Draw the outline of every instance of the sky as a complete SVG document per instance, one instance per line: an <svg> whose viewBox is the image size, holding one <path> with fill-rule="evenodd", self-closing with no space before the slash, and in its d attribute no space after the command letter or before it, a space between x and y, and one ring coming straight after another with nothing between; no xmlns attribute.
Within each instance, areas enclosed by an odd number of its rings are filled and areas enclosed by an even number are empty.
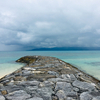
<svg viewBox="0 0 100 100"><path fill-rule="evenodd" d="M0 0L0 51L24 50L29 50L37 48L43 48L64 47L100 47L100 0Z"/></svg>

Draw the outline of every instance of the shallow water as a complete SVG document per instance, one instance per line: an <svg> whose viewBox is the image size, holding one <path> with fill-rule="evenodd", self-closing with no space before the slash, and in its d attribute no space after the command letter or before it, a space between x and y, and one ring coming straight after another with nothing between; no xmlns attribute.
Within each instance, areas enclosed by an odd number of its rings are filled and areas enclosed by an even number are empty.
<svg viewBox="0 0 100 100"><path fill-rule="evenodd" d="M72 64L73 65L95 77L99 79L100 79L100 51L15 51L13 52L0 52L0 77L1 77L14 71L19 68L23 66L23 64L15 63L15 59L16 60L23 56L30 55L35 55L50 56L56 57L65 61Z"/></svg>

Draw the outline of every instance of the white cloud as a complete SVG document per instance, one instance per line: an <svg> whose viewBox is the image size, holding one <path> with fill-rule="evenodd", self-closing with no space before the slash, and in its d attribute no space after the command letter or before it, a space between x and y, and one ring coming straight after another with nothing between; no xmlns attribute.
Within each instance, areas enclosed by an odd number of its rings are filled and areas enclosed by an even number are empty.
<svg viewBox="0 0 100 100"><path fill-rule="evenodd" d="M51 28L52 24L51 22L36 22L35 24L37 28Z"/></svg>
<svg viewBox="0 0 100 100"><path fill-rule="evenodd" d="M87 26L86 24L86 26L80 29L81 34L82 33L91 32L92 30L91 26Z"/></svg>
<svg viewBox="0 0 100 100"><path fill-rule="evenodd" d="M0 49L0 50L4 50L7 48L14 50L13 49L15 46L15 49L28 47L30 49L38 47L52 47L56 46L60 47L69 46L92 46L100 46L99 42L100 30L100 5L100 1L98 0L75 0L48 0L50 1L44 0L13 0L15 1L9 0L3 0L1 1L0 2L0 45L3 45L3 49Z"/></svg>
<svg viewBox="0 0 100 100"><path fill-rule="evenodd" d="M96 29L95 35L96 34L100 34L100 29Z"/></svg>
<svg viewBox="0 0 100 100"><path fill-rule="evenodd" d="M33 34L29 34L21 32L19 32L18 31L17 36L19 39L20 43L24 44L29 43L32 41L34 41L34 39Z"/></svg>

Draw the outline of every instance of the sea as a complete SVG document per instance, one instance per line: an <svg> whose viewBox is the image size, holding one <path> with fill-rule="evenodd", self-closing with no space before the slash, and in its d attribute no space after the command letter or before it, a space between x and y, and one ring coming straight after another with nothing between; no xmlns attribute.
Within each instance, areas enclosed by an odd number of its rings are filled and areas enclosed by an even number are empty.
<svg viewBox="0 0 100 100"><path fill-rule="evenodd" d="M47 56L56 57L64 61L73 65L86 73L90 74L91 75L100 80L100 51L8 51L10 52L6 51L0 51L0 78L6 75L11 73L16 70L22 67L23 66L25 65L23 64L14 62L21 57L26 56L38 55Z"/></svg>

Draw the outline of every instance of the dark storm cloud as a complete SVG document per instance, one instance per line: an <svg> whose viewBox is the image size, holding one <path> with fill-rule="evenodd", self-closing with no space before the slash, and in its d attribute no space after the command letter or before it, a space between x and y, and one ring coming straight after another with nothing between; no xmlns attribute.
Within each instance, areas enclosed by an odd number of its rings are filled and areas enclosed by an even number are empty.
<svg viewBox="0 0 100 100"><path fill-rule="evenodd" d="M0 46L0 50L25 50L37 48L46 47L76 47L100 47L100 5L100 1L98 0L80 0L52 0L49 1L45 0L13 0L15 1L9 0L0 0Z"/></svg>

